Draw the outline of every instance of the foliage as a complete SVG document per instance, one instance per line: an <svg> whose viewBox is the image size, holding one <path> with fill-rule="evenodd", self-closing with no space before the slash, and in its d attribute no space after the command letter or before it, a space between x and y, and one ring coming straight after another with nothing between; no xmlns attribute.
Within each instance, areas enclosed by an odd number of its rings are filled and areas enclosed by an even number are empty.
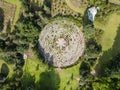
<svg viewBox="0 0 120 90"><path fill-rule="evenodd" d="M97 58L102 50L102 46L97 43L94 39L89 39L86 45L85 55L84 55L86 60Z"/></svg>
<svg viewBox="0 0 120 90"><path fill-rule="evenodd" d="M119 77L120 71L120 54L119 52L116 56L112 57L112 58L109 62L105 68L106 75L108 76L112 76Z"/></svg>
<svg viewBox="0 0 120 90"><path fill-rule="evenodd" d="M120 79L112 77L99 77L98 79L97 77L97 82L93 82L92 85L94 89L101 90L119 90L120 88Z"/></svg>
<svg viewBox="0 0 120 90"><path fill-rule="evenodd" d="M26 43L30 43L35 44L37 43L38 33L39 35L38 29L34 26L32 22L29 21L29 22L18 23L16 29L20 35L22 40L26 42Z"/></svg>
<svg viewBox="0 0 120 90"><path fill-rule="evenodd" d="M85 36L86 40L90 40L88 39L96 37L95 36L95 31L94 27L89 24L87 26L86 24L84 28L83 26L83 32Z"/></svg>
<svg viewBox="0 0 120 90"><path fill-rule="evenodd" d="M96 28L95 29L95 38L96 42L100 43L102 36L104 32L102 29Z"/></svg>
<svg viewBox="0 0 120 90"><path fill-rule="evenodd" d="M22 54L24 51L28 49L31 44L36 47L37 45L38 35L41 29L42 28L48 23L48 19L52 18L49 16L51 8L52 8L50 4L51 0L45 0L44 4L42 8L37 6L37 3L33 3L33 1L38 1L36 0L20 0L22 1L25 8L22 13L21 17L16 26L14 32L10 33L11 32L6 32L6 34L2 35L0 35L0 57L3 56L6 61L11 62L15 62L14 73L13 78L6 81L3 86L1 85L0 84L2 90L21 90L21 86L23 90L26 89L35 90L55 90L59 89L60 79L61 77L63 82L62 81L61 85L65 83L67 78L71 72L77 72L78 67L70 69L63 69L64 73L60 71L60 78L59 75L53 70L42 70L44 69L43 65L40 64L40 68L42 66L40 69L42 73L39 72L40 76L38 81L34 78L36 78L36 76L29 72L23 73L23 72L22 68L25 62L22 58ZM120 66L119 62L120 58L119 54L111 58L109 63L107 64L106 68L104 68L107 75L107 77L101 77L93 78L90 74L91 64L93 67L93 64L100 53L102 48L100 44L99 46L97 39L101 38L102 33L103 33L101 29L95 28L92 22L88 21L86 15L83 19L83 30L85 37L86 41L86 45L85 56L86 61L83 61L79 69L80 73L80 74L84 80L79 84L84 86L80 87L80 90L93 90L93 88L97 90L119 90L120 86L119 71ZM117 5L109 4L108 1L106 6L105 0L87 0L92 2L88 5L91 5L100 6L100 11L98 12L96 20L101 21L102 21L110 14L119 10L119 8ZM38 64L38 62L36 62L35 66L34 63L28 67L32 67L29 70L34 70L33 67L36 67L36 64ZM76 73L73 78L73 76L72 75L72 79L78 75ZM81 15L77 15L80 19L81 20ZM119 50L119 44L118 47L113 47ZM69 12L69 10L68 9L68 13L70 13L74 16L73 13ZM33 73L36 74L37 70ZM38 82L36 83L35 84L35 80ZM58 8L55 10L58 12L57 10ZM119 42L119 38L118 36L118 40ZM35 58L34 62L35 62L36 58ZM75 16L74 20L76 17L76 15ZM7 75L7 74L8 73L4 74ZM12 1L15 2L14 0ZM1 16L0 19L1 21ZM81 22L76 22L79 23Z"/></svg>
<svg viewBox="0 0 120 90"><path fill-rule="evenodd" d="M1 72L6 78L9 73L9 68L8 67L4 62L1 67Z"/></svg>
<svg viewBox="0 0 120 90"><path fill-rule="evenodd" d="M80 72L80 76L84 77L85 79L90 73L90 67L88 63L84 61L81 63L80 69L79 67Z"/></svg>
<svg viewBox="0 0 120 90"><path fill-rule="evenodd" d="M4 12L2 8L0 8L0 31L2 31L4 24L3 26L4 18Z"/></svg>
<svg viewBox="0 0 120 90"><path fill-rule="evenodd" d="M1 70L0 75L0 83L4 83L7 78L7 77L9 73L9 69L7 65L8 64L3 63L1 67L1 68L0 72Z"/></svg>
<svg viewBox="0 0 120 90"><path fill-rule="evenodd" d="M82 22L83 26L83 32L85 36L85 37L87 40L91 38L94 38L95 36L95 29L93 23L94 22L91 22L88 18L88 14L87 13L88 7L84 13L83 20L83 24Z"/></svg>
<svg viewBox="0 0 120 90"><path fill-rule="evenodd" d="M24 74L22 78L22 85L23 83L22 89L24 90L28 89L31 90L35 90L35 75L31 75L30 72L26 71L25 73L24 71Z"/></svg>

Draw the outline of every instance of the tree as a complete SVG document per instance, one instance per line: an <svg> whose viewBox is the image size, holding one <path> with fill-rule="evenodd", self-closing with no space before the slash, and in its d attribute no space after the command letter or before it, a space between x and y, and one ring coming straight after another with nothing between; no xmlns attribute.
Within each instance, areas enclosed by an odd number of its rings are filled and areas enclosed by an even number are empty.
<svg viewBox="0 0 120 90"><path fill-rule="evenodd" d="M2 31L4 25L3 21L4 23L4 12L2 8L0 8L0 31Z"/></svg>
<svg viewBox="0 0 120 90"><path fill-rule="evenodd" d="M25 22L27 21L23 22L19 23L21 22L19 22L16 27L16 29L18 32L16 33L19 33L20 37L20 39L23 39L21 40L29 44L30 43L34 45L36 44L38 39L39 33L39 31L37 27L35 27L33 23L29 21L30 22Z"/></svg>
<svg viewBox="0 0 120 90"><path fill-rule="evenodd" d="M0 78L0 83L4 83L9 73L9 69L7 65L8 64L3 63L1 67Z"/></svg>
<svg viewBox="0 0 120 90"><path fill-rule="evenodd" d="M80 69L79 67L80 75L85 78L88 77L89 73L90 75L90 67L88 63L84 61L81 63Z"/></svg>
<svg viewBox="0 0 120 90"><path fill-rule="evenodd" d="M86 44L86 46L85 55L84 55L86 60L93 59L97 58L102 50L102 46L97 43L94 39L89 39Z"/></svg>

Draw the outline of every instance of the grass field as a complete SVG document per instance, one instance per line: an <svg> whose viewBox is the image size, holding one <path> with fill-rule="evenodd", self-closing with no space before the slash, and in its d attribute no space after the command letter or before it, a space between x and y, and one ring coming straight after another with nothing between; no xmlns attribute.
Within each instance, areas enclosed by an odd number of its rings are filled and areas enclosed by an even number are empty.
<svg viewBox="0 0 120 90"><path fill-rule="evenodd" d="M77 80L80 76L79 75L79 71L80 63L72 67L64 69L60 69L60 70L56 68L52 68L54 69L56 73L58 73L60 80L60 86L59 90L63 90L65 86L66 88L66 90L70 90L71 86L73 90L75 90L78 85L78 81ZM34 76L35 74L36 82L40 80L40 75L45 72L47 71L51 71L50 70L47 64L42 63L42 60L41 60L36 57L35 59L35 57L32 59L28 59L26 62L26 67L25 65L24 70L28 71L32 75ZM74 79L72 81L71 78L72 72L73 74ZM39 70L36 70L36 68L39 63ZM47 80L43 82L48 82L49 80L44 79ZM68 86L67 82L68 84L68 80L69 81L70 81ZM54 82L53 80L51 83ZM54 79L54 76L53 77Z"/></svg>
<svg viewBox="0 0 120 90"><path fill-rule="evenodd" d="M109 16L109 20L108 20L107 24L106 24L102 26L101 26L104 31L104 33L102 37L101 43L103 51L101 54L100 58L98 58L98 61L95 68L98 70L101 68L104 68L104 64L105 66L109 61L114 56L120 51L120 46L119 48L120 44L120 31L118 27L120 26L120 15L114 14L113 14ZM97 24L94 25L97 27ZM100 25L99 23L98 25Z"/></svg>
<svg viewBox="0 0 120 90"><path fill-rule="evenodd" d="M109 20L108 20L106 25L99 26L98 27L96 22L95 25L97 27L103 28L102 29L104 30L104 34L103 34L101 42L103 51L105 51L111 48L112 48L113 42L114 44L114 40L115 38L117 33L117 29L120 23L120 16L116 14L111 14L113 15L109 16ZM98 25L100 25L99 23Z"/></svg>
<svg viewBox="0 0 120 90"><path fill-rule="evenodd" d="M20 0L3 0L5 1L12 4L16 6L16 10L14 19L13 26L14 26L17 21L19 18L21 8L21 4ZM11 31L12 30L15 28L13 27L11 27Z"/></svg>

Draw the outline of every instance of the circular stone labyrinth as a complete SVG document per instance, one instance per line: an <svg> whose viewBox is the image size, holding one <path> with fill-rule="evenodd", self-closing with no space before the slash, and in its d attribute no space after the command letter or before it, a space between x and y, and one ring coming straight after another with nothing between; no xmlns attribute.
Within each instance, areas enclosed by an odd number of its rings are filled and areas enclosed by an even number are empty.
<svg viewBox="0 0 120 90"><path fill-rule="evenodd" d="M39 47L40 51L44 57L47 62L51 65L55 67L66 67L72 65L77 61L84 51L84 45L85 47L84 43L85 44L83 35L79 28L80 27L78 27L74 24L71 22L64 20L60 20L62 21L54 21L51 23L45 26L41 33L39 37Z"/></svg>

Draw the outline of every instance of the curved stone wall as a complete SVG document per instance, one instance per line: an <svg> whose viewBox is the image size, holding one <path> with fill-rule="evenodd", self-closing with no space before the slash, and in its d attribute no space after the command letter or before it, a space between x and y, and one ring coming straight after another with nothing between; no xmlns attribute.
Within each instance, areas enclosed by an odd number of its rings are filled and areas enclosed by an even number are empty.
<svg viewBox="0 0 120 90"><path fill-rule="evenodd" d="M84 43L85 44L83 35L79 28L80 27L78 27L74 24L71 22L64 20L60 20L62 21L54 21L51 23L45 26L41 33L39 37L39 47L40 51L43 55L45 58L45 59L47 62L55 67L65 67L69 66L73 64L77 61L84 51L84 45L85 47Z"/></svg>

